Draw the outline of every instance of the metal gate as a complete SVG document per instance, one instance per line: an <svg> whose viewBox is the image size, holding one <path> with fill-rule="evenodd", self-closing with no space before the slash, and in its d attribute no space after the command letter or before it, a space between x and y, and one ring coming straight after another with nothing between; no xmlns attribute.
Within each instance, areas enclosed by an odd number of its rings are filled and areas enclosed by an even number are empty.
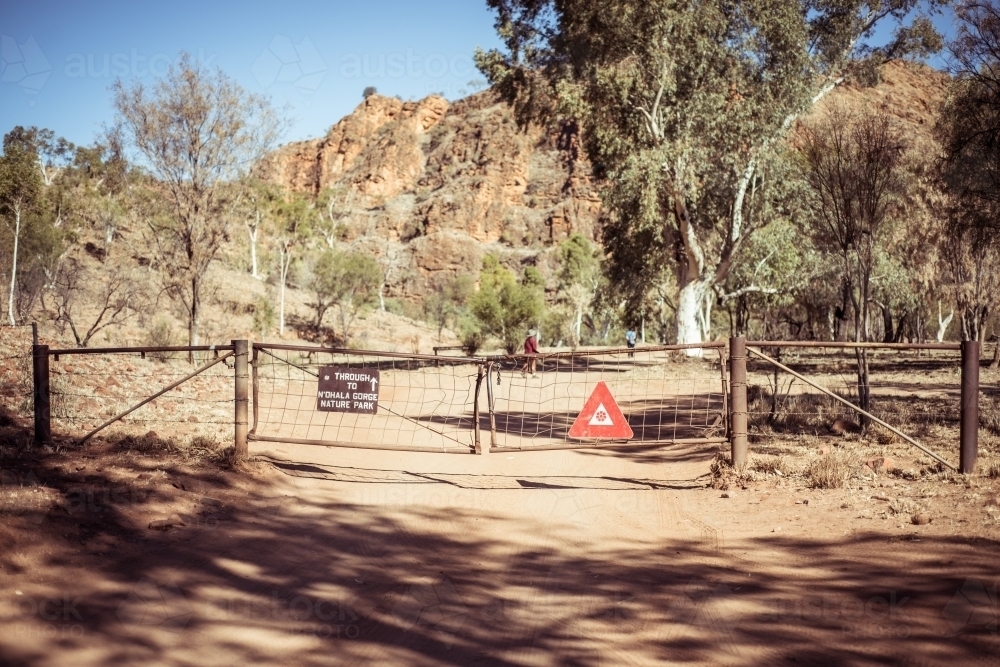
<svg viewBox="0 0 1000 667"><path fill-rule="evenodd" d="M248 439L254 441L421 452L481 453L487 436L491 451L527 451L605 447L635 447L726 442L727 386L724 342L698 346L643 346L635 349L598 349L526 356L452 357L276 344L253 344L251 365L253 414ZM571 428L594 389L603 382L628 424L631 438L573 438ZM709 352L714 359L690 358L685 355L693 347Z"/></svg>

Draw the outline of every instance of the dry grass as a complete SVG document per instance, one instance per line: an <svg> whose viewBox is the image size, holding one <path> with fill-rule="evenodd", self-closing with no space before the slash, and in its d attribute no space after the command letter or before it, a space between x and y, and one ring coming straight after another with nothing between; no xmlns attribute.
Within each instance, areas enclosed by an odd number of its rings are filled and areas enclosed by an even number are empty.
<svg viewBox="0 0 1000 667"><path fill-rule="evenodd" d="M810 464L805 474L814 488L827 489L841 488L859 469L861 465L860 458L853 452L834 450Z"/></svg>
<svg viewBox="0 0 1000 667"><path fill-rule="evenodd" d="M900 515L911 516L917 513L921 508L916 504L910 500L905 498L895 498L888 506L889 511L894 515Z"/></svg>
<svg viewBox="0 0 1000 667"><path fill-rule="evenodd" d="M734 467L727 453L723 452L718 452L710 465L711 483L712 488L727 490L734 487L745 488L754 480L754 473L750 465Z"/></svg>
<svg viewBox="0 0 1000 667"><path fill-rule="evenodd" d="M170 437L162 438L152 431L142 435L124 434L112 434L107 437L107 441L118 451L125 454L134 453L146 455L167 454L180 457L181 459L225 463L224 451L222 444L214 437L196 436L186 440L182 440Z"/></svg>
<svg viewBox="0 0 1000 667"><path fill-rule="evenodd" d="M793 473L793 469L788 459L782 456L766 455L759 455L753 457L750 464L750 469L754 472L765 474L771 474L781 476L787 476Z"/></svg>

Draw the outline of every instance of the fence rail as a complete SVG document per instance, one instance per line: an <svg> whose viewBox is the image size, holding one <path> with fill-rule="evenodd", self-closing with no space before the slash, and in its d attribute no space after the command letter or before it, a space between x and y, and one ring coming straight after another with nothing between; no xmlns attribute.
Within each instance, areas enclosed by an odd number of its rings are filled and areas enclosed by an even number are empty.
<svg viewBox="0 0 1000 667"><path fill-rule="evenodd" d="M749 366L748 425L757 437L777 438L857 431L868 420L887 430L876 438L887 444L899 437L947 467L970 473L974 468L978 448L979 344L975 342L951 343L868 343L813 341L745 341L746 348L759 361ZM960 458L958 467L926 445L930 442L958 442ZM863 354L868 370L864 384L858 377L858 356ZM912 359L902 355L906 351L930 353ZM871 406L865 411L860 397L863 389ZM915 383L911 374L919 369L921 381ZM957 365L962 369L959 382L954 376Z"/></svg>
<svg viewBox="0 0 1000 667"><path fill-rule="evenodd" d="M907 350L943 350L960 351L962 345L950 343L899 343L831 341L747 341L745 345L753 347L811 348L848 349L884 349Z"/></svg>
<svg viewBox="0 0 1000 667"><path fill-rule="evenodd" d="M417 452L471 453L663 446L730 442L735 465L745 464L749 439L820 430L839 410L863 414L852 399L853 362L843 351L871 356L872 416L915 444L959 440L960 471L972 472L978 451L979 343L867 343L811 341L747 341L741 338L701 344L582 349L526 355L447 356L237 341L222 345L53 349L28 339L28 328L0 330L0 365L6 397L31 392L12 405L34 413L36 441L48 441L53 420L62 433L95 433L111 424L130 430L160 423L181 434L220 433L232 428L238 453L245 453L248 440ZM324 409L319 377L332 369L377 379L379 387L366 411ZM206 351L216 357L196 372L185 362L145 357ZM607 393L602 419L584 414L602 386ZM612 435L600 429L614 422L612 404L628 433ZM916 368L936 381L926 386L907 380ZM931 353L909 360L906 350ZM961 351L961 382L954 381L958 364ZM916 432L902 432L904 422ZM589 428L578 428L589 417Z"/></svg>

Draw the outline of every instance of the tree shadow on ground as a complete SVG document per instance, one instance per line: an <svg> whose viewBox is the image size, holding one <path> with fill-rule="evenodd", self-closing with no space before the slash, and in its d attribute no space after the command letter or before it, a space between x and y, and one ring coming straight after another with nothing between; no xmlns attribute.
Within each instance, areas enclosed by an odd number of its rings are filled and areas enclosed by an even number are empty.
<svg viewBox="0 0 1000 667"><path fill-rule="evenodd" d="M209 507L214 519L164 533L132 527L114 500L98 511L83 507L73 520L110 533L118 547L92 554L85 547L102 536L77 534L62 550L40 554L33 567L51 581L43 586L8 549L0 555L5 574L4 597L15 584L25 595L3 600L14 615L0 639L0 656L5 664L96 663L103 665L168 664L345 664L481 665L651 663L770 665L781 664L865 665L911 663L983 664L996 657L996 542L925 537L915 544L874 532L819 540L770 536L727 542L683 529L685 516L707 525L713 517L691 517L674 491L545 488L465 489L441 483L447 494L415 496L401 487L368 483L348 484L310 481L295 495L261 489ZM97 469L80 472L26 457L21 468L35 470L47 486L67 495L83 482L100 490L122 485ZM208 468L179 482L196 504L207 489L225 489L235 478ZM68 524L51 510L34 529L56 536ZM529 494L525 512L504 511L513 494ZM51 600L70 600L71 614L65 619ZM901 568L893 553L921 551Z"/></svg>

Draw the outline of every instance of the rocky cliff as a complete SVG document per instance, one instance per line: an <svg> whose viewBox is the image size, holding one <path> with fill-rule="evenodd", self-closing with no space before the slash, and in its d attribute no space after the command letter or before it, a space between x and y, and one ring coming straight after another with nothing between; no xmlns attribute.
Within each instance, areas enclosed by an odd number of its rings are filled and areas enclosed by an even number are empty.
<svg viewBox="0 0 1000 667"><path fill-rule="evenodd" d="M392 266L395 277L389 293L412 298L428 292L459 272L478 272L484 251L498 252L512 263L542 263L547 250L575 231L597 240L600 203L586 161L579 156L577 135L573 125L551 134L518 128L508 108L486 91L451 104L435 95L414 103L376 95L369 96L350 115L337 122L323 138L289 144L276 151L259 169L258 174L291 190L335 197L334 211L351 244L368 249Z"/></svg>
<svg viewBox="0 0 1000 667"><path fill-rule="evenodd" d="M371 95L350 114L333 125L325 137L284 146L261 165L258 174L290 190L321 196L333 193L335 215L343 227L347 243L374 253L391 273L389 294L412 299L430 292L456 273L477 273L484 252L497 252L511 264L547 265L550 248L575 231L599 241L600 200L585 157L580 154L577 128L571 125L546 133L518 128L509 109L487 90L452 104L435 95L416 102ZM927 140L943 95L948 76L922 65L894 61L883 68L881 84L874 87L845 85L822 101L819 112L835 103L885 110L900 121L908 135Z"/></svg>

